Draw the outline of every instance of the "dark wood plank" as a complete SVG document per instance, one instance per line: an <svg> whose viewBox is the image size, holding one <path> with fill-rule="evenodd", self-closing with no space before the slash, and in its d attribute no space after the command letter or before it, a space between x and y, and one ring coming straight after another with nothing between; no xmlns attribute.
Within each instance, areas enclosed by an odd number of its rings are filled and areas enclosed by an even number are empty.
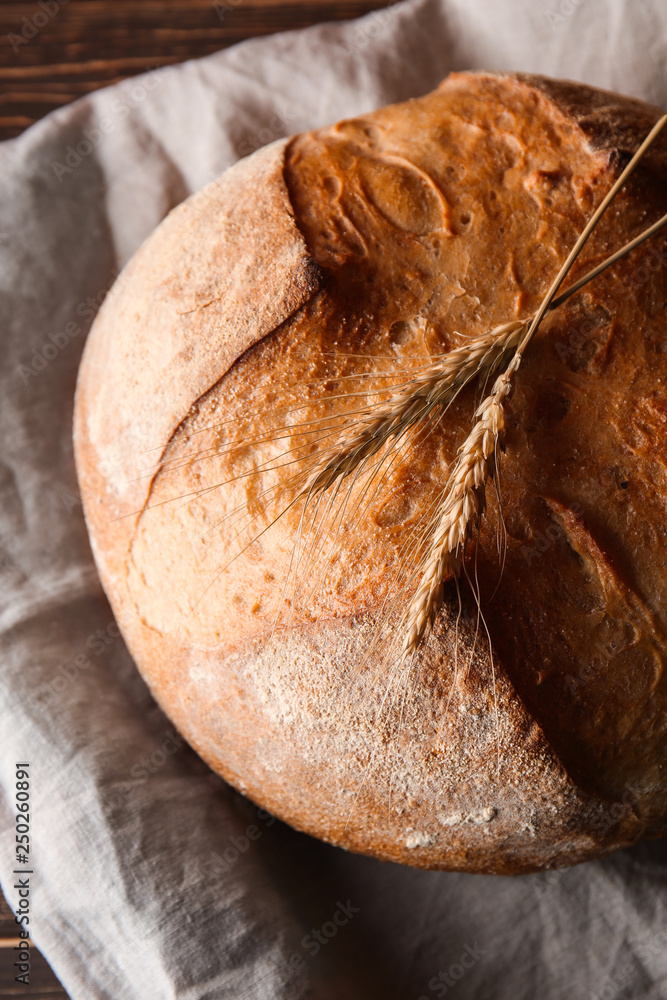
<svg viewBox="0 0 667 1000"><path fill-rule="evenodd" d="M72 0L63 5L57 0L36 0L32 3L0 1L0 139L13 137L49 111L81 95L152 68L210 54L243 39L327 21L356 17L388 4L383 0L244 0Z"/></svg>
<svg viewBox="0 0 667 1000"><path fill-rule="evenodd" d="M18 931L14 915L4 896L0 892L0 943L3 939L15 937Z"/></svg>
<svg viewBox="0 0 667 1000"><path fill-rule="evenodd" d="M11 998L22 997L31 1000L68 1000L68 995L44 958L32 943L30 950L30 986L15 982L17 972L13 964L17 960L14 948L20 941L18 934L19 929L14 919L14 915L4 897L0 893L0 998Z"/></svg>
<svg viewBox="0 0 667 1000"><path fill-rule="evenodd" d="M30 980L29 985L14 981L18 971L12 966L16 959L12 949L0 949L0 998L19 997L28 998L34 1000L47 997L51 1000L68 1000L68 995L60 983L45 959L33 945L31 949L30 968Z"/></svg>

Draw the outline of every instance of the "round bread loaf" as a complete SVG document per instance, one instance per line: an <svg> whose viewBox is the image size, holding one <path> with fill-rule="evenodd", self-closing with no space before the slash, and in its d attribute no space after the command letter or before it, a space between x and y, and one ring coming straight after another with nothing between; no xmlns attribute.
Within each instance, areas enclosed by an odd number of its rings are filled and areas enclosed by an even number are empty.
<svg viewBox="0 0 667 1000"><path fill-rule="evenodd" d="M211 767L256 802L300 830L355 851L423 867L512 874L571 864L667 831L665 631L667 627L667 317L664 236L652 239L548 315L527 352L510 399L500 483L466 559L467 579L445 581L443 606L417 654L405 665L391 653L396 610L410 593L413 546L469 429L480 386L468 386L424 434L406 437L375 474L350 478L317 503L296 502L300 474L371 406L440 355L497 326L534 312L588 218L661 113L655 107L585 86L527 75L451 74L433 94L260 149L172 212L129 263L99 313L85 348L76 397L75 446L84 509L101 579L137 664L160 705ZM603 218L570 275L581 275L667 211L667 142L661 135Z"/></svg>

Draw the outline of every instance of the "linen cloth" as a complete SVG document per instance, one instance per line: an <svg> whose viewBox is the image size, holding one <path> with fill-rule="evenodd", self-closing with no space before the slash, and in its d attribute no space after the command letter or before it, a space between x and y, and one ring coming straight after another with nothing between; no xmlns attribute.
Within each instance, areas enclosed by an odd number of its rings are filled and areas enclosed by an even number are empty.
<svg viewBox="0 0 667 1000"><path fill-rule="evenodd" d="M362 19L246 42L208 58L145 74L66 106L0 148L1 428L0 451L1 720L0 870L3 888L15 908L15 762L30 761L30 931L74 1000L273 1000L277 998L427 1000L444 996L497 1000L667 998L667 841L650 842L568 871L512 879L414 870L348 854L293 831L252 806L208 770L155 706L124 646L100 586L88 544L74 470L71 439L73 393L81 350L95 312L122 266L171 208L251 150L274 139L428 92L451 70L473 68L532 71L589 82L667 106L667 11L662 0L410 0Z"/></svg>

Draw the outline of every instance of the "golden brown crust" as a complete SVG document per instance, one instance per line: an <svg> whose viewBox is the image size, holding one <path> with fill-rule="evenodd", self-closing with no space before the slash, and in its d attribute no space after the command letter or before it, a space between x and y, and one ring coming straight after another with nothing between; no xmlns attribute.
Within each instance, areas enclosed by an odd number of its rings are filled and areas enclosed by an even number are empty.
<svg viewBox="0 0 667 1000"><path fill-rule="evenodd" d="M137 517L149 495L154 471L174 434L200 396L218 382L243 353L293 315L318 289L321 277L295 225L282 178L283 142L276 142L235 167L170 213L149 241L132 258L102 306L84 353L77 389L75 439L81 488L94 546L100 531L106 543L98 554L105 583L124 602L127 547Z"/></svg>
<svg viewBox="0 0 667 1000"><path fill-rule="evenodd" d="M433 94L276 145L256 155L177 210L136 256L91 332L78 387L76 423L77 465L99 571L135 658L163 707L212 766L257 801L301 829L349 848L420 866L510 873L579 861L665 829L665 581L655 547L663 544L667 427L659 383L667 374L664 339L666 280L649 247L620 264L547 320L523 365L512 402L502 483L508 546L498 593L497 505L492 501L476 564L491 646L478 635L475 604L467 596L460 620L454 586L413 671L399 676L376 642L379 607L395 591L402 546L442 484L472 413L473 395L465 392L421 449L408 450L344 532L329 526L308 549L309 578L296 591L289 575L301 514L298 507L267 528L294 492L286 480L310 446L324 447L322 416L364 404L333 399L362 372L387 370L388 351L406 368L535 308L588 215L659 112L638 102L566 82L514 75L453 74ZM661 141L607 216L585 251L587 267L666 211L667 145ZM140 456L147 474L135 481ZM239 550L266 527L256 545Z"/></svg>

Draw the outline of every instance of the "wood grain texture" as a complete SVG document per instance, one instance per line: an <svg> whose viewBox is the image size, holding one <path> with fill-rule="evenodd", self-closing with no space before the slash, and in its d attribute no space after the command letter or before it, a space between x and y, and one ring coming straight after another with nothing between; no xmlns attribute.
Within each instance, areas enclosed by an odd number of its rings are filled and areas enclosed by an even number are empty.
<svg viewBox="0 0 667 1000"><path fill-rule="evenodd" d="M4 897L0 893L0 998L27 998L27 1000L68 1000L68 995L42 955L32 946L31 957L30 986L15 982L16 971L14 967L15 958L14 945L18 943L18 928L11 910Z"/></svg>
<svg viewBox="0 0 667 1000"><path fill-rule="evenodd" d="M292 0L286 3L276 0L175 0L166 3L155 0L36 0L32 2L0 2L0 139L12 138L50 111L85 94L150 69L213 53L244 39L322 22L356 17L388 4L372 0Z"/></svg>

